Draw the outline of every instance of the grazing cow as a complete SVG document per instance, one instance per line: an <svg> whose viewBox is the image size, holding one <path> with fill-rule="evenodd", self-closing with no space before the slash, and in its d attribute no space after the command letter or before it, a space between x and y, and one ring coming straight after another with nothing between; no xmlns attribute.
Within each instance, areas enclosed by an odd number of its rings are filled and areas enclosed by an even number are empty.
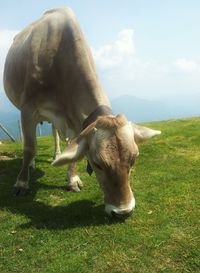
<svg viewBox="0 0 200 273"><path fill-rule="evenodd" d="M6 59L4 73L4 84L7 95L12 102L21 112L21 119L24 137L23 165L14 186L17 194L24 194L29 187L29 167L35 155L35 132L37 123L45 120L51 122L63 137L73 139L61 155L53 162L54 166L75 162L86 156L89 163L88 172L94 171L104 194L105 209L108 214L120 217L129 215L135 206L135 200L129 182L129 176L130 170L139 154L138 143L161 133L160 132L128 122L124 115L115 116L112 112L110 104L98 80L91 52L77 21L72 11L68 8L48 10L41 18L31 24L15 37ZM81 184L78 175L68 172L72 186L79 188Z"/></svg>

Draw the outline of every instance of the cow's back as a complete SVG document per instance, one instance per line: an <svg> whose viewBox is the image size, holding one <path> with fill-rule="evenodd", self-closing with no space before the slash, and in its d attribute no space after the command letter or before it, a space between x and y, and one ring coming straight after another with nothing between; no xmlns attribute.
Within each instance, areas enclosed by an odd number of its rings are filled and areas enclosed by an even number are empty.
<svg viewBox="0 0 200 273"><path fill-rule="evenodd" d="M30 100L34 106L49 98L54 101L62 103L75 95L77 89L80 93L80 87L88 84L96 88L98 84L97 83L96 75L93 62L89 48L80 29L79 25L72 11L68 8L60 9L47 11L40 19L30 25L16 36L7 56L4 72L4 84L6 92L11 101L20 109Z"/></svg>

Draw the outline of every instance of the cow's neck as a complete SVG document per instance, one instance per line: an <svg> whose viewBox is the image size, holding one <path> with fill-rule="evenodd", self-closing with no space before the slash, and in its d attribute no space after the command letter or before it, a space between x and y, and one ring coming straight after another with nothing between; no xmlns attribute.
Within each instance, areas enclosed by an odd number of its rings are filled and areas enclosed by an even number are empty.
<svg viewBox="0 0 200 273"><path fill-rule="evenodd" d="M82 127L82 129L84 129L96 120L99 116L112 115L113 115L113 111L112 110L109 106L105 105L101 105L99 106L93 111L92 111L84 121Z"/></svg>
<svg viewBox="0 0 200 273"><path fill-rule="evenodd" d="M91 72L93 76L92 80L84 77L84 79L80 74L79 80L73 88L67 94L65 108L64 106L69 127L73 130L78 134L83 130L83 127L85 127L94 121L95 121L98 116L103 115L111 114L112 112L110 103L107 97L101 87L95 75Z"/></svg>
<svg viewBox="0 0 200 273"><path fill-rule="evenodd" d="M78 134L85 128L90 124L96 120L98 116L107 115L113 114L112 113L111 106L109 101L104 92L99 85L97 80L93 82L89 82L89 85L87 86L87 90L82 90L81 94L77 92L77 90L81 90L81 87L79 88L74 89L74 93L72 94L71 95L71 103L67 105L66 105L65 109L67 110L67 117L71 123L71 128L75 130L76 134ZM78 104L77 102L77 97L79 102Z"/></svg>

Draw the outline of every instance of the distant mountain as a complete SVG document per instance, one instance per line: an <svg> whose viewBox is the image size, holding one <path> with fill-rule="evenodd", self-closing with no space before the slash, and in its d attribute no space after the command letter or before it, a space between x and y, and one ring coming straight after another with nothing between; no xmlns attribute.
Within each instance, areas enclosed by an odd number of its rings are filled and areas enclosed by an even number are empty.
<svg viewBox="0 0 200 273"><path fill-rule="evenodd" d="M169 119L176 118L180 118L196 116L200 116L200 96L188 98L189 99L183 98L175 98L170 100L156 101L152 101L138 98L133 96L126 95L117 98L111 101L113 109L116 114L124 113L128 119L137 122L156 121Z"/></svg>
<svg viewBox="0 0 200 273"><path fill-rule="evenodd" d="M14 111L9 113L5 113L0 111L0 122L8 131L15 139L18 139L20 136L19 125L20 115L19 111ZM40 130L42 135L49 135L51 132L51 126L49 123L45 122L41 125L40 126ZM8 138L7 134L3 132L3 131L0 127L0 139L8 139ZM37 128L37 135L39 135L39 128Z"/></svg>
<svg viewBox="0 0 200 273"><path fill-rule="evenodd" d="M127 96L122 96L115 99L111 101L112 106L114 111L116 114L123 113L124 113L129 120L132 120L136 122L153 121L159 120L163 119L164 116L167 116L167 110L165 105L163 102L151 101L139 98L132 96L125 95Z"/></svg>
<svg viewBox="0 0 200 273"><path fill-rule="evenodd" d="M18 139L20 135L19 131L19 127L20 113L18 109L9 101L5 94L5 93L0 92L0 122L8 131L14 138ZM42 135L49 135L51 132L51 126L46 121L41 127L41 131ZM8 137L3 131L0 127L0 139L7 139ZM39 133L39 129L37 129L37 136Z"/></svg>
<svg viewBox="0 0 200 273"><path fill-rule="evenodd" d="M125 95L112 100L111 101L114 113L117 114L124 113L129 120L136 122L140 122L157 121L175 118L182 118L196 116L200 116L200 95L195 97L183 98L185 97L180 98L178 97L170 100L156 101L152 101L135 97L129 95ZM20 114L18 110L11 104L4 94L0 92L0 123L4 125L8 130L15 138L19 138L19 132L18 121L20 118ZM44 123L41 127L42 135L47 135L51 133L51 127L48 123ZM0 128L0 139L8 138L7 137Z"/></svg>

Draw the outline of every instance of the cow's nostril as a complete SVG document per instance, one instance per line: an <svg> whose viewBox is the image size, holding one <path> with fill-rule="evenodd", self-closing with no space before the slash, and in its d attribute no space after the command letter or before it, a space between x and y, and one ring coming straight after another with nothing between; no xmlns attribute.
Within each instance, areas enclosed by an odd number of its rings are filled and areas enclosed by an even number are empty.
<svg viewBox="0 0 200 273"><path fill-rule="evenodd" d="M112 210L111 215L119 219L125 219L132 215L133 210L125 212L123 212L117 213L119 212L113 211Z"/></svg>

